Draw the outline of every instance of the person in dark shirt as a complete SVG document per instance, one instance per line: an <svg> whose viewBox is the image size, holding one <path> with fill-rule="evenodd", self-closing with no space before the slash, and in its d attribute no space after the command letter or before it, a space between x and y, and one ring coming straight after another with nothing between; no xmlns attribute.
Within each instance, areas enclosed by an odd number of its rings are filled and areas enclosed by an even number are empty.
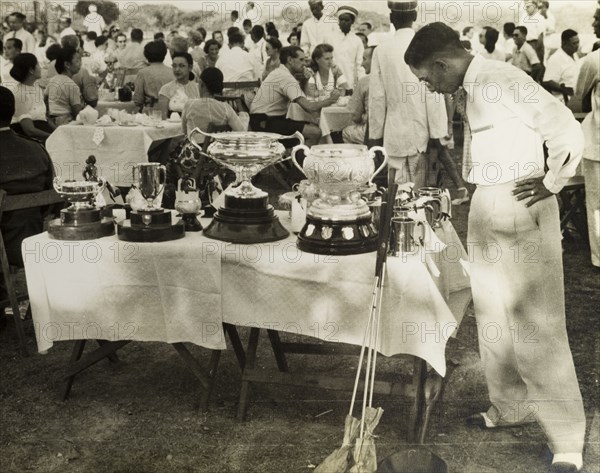
<svg viewBox="0 0 600 473"><path fill-rule="evenodd" d="M44 148L38 143L21 137L11 130L9 126L15 111L15 100L11 91L4 87L0 87L0 141L2 145L0 149L0 189L5 190L8 195L12 195L32 193L50 189L52 185L53 171L51 160ZM33 208L4 212L0 224L0 228L5 243L9 264L18 267L23 267L23 262L21 252L21 244L24 238L43 232L43 219L42 208Z"/></svg>

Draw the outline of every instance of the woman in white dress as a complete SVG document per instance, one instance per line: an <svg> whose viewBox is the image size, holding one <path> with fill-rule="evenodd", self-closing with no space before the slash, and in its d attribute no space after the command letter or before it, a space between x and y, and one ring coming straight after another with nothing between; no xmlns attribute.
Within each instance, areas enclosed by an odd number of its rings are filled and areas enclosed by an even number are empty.
<svg viewBox="0 0 600 473"><path fill-rule="evenodd" d="M339 68L333 64L333 54L334 48L330 45L325 43L316 46L312 54L311 69L315 72L309 79L306 88L306 94L309 99L317 101L327 99L333 90L338 89L345 90L349 88L346 79Z"/></svg>
<svg viewBox="0 0 600 473"><path fill-rule="evenodd" d="M15 98L15 113L12 120L11 127L17 132L44 142L54 129L47 121L43 90L37 83L41 76L41 68L35 55L30 53L22 53L15 58L10 74L16 83L11 89Z"/></svg>
<svg viewBox="0 0 600 473"><path fill-rule="evenodd" d="M172 67L175 80L163 85L159 92L159 107L162 111L163 119L169 118L172 112L182 113L186 102L191 99L199 99L200 95L198 83L194 79L194 74L192 73L193 59L189 53L183 52L173 54L172 59Z"/></svg>

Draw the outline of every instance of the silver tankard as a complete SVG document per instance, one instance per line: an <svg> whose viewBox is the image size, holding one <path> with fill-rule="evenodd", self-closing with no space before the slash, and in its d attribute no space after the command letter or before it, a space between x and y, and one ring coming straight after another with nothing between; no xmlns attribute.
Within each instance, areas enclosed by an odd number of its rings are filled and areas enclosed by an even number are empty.
<svg viewBox="0 0 600 473"><path fill-rule="evenodd" d="M390 247L392 256L399 257L405 254L414 254L417 250L417 245L422 246L425 238L425 228L423 222L416 221L408 217L393 217L391 220L391 242Z"/></svg>
<svg viewBox="0 0 600 473"><path fill-rule="evenodd" d="M443 193L441 189L433 187L423 187L418 190L418 197L423 200L426 218L432 228L437 228L441 226L441 222L444 217L444 209L449 209L451 204L450 200L447 195Z"/></svg>

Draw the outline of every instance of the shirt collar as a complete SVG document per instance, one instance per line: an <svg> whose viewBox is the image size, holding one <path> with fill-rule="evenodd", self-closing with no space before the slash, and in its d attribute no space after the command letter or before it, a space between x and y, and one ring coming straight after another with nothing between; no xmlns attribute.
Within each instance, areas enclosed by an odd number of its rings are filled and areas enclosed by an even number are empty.
<svg viewBox="0 0 600 473"><path fill-rule="evenodd" d="M468 93L476 82L477 77L480 71L485 60L484 58L478 55L475 55L472 60L465 74L463 81L463 87Z"/></svg>
<svg viewBox="0 0 600 473"><path fill-rule="evenodd" d="M411 28L400 28L395 31L394 36L399 37L404 37L412 39L415 35L415 31Z"/></svg>

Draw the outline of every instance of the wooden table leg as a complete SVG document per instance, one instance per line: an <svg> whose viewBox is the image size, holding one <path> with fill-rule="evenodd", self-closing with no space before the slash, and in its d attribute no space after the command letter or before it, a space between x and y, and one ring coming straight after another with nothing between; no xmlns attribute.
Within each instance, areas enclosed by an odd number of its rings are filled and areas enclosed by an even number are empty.
<svg viewBox="0 0 600 473"><path fill-rule="evenodd" d="M80 359L84 349L87 340L77 340L74 344L69 366L71 365ZM70 393L71 388L75 378L75 374L67 377L66 381L63 387L62 394L62 400L65 401L68 397Z"/></svg>
<svg viewBox="0 0 600 473"><path fill-rule="evenodd" d="M285 355L278 332L274 330L267 330L271 344L276 360L279 371L288 373L289 369Z"/></svg>
<svg viewBox="0 0 600 473"><path fill-rule="evenodd" d="M420 428L422 424L423 415L425 403L425 399L424 392L427 373L427 366L426 361L414 356L413 386L415 387L415 398L413 404L413 409L410 415L408 437L410 442L416 443L418 439Z"/></svg>
<svg viewBox="0 0 600 473"><path fill-rule="evenodd" d="M243 371L246 363L246 357L244 349L238 333L236 328L234 325L223 323L223 327L225 332L228 336L230 340L232 345L240 367Z"/></svg>
<svg viewBox="0 0 600 473"><path fill-rule="evenodd" d="M216 375L221 354L221 350L211 350L212 352L211 359L209 364L208 373L208 386L204 390L201 401L200 407L202 412L208 412L208 406L212 392L214 387Z"/></svg>
<svg viewBox="0 0 600 473"><path fill-rule="evenodd" d="M237 417L239 421L244 421L246 417L249 390L250 388L250 382L245 379L244 374L247 369L251 370L254 368L259 337L260 333L260 328L251 328L246 356L246 361L242 375L242 381L240 393L240 397Z"/></svg>

